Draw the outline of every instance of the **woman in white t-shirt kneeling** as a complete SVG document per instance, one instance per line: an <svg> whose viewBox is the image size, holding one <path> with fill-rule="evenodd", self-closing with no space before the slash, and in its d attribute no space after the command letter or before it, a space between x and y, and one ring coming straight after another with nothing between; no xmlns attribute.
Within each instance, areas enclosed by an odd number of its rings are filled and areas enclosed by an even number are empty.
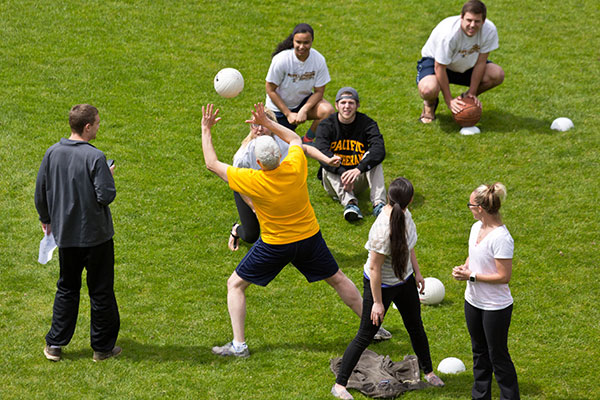
<svg viewBox="0 0 600 400"><path fill-rule="evenodd" d="M278 45L272 56L272 60L266 78L266 107L275 111L279 123L295 131L296 127L308 120L314 121L303 138L303 143L312 144L318 123L335 112L333 106L323 98L326 84L331 81L325 59L318 51L312 48L314 37L314 31L310 25L303 23L297 25L289 36Z"/></svg>
<svg viewBox="0 0 600 400"><path fill-rule="evenodd" d="M513 299L508 285L512 272L512 261L514 249L514 241L506 227L502 222L499 212L500 206L506 195L506 187L499 182L492 185L482 185L473 191L467 204L477 222L472 226L469 239L469 255L464 264L453 268L452 275L456 280L468 282L465 292L465 317L472 343L474 384L472 390L472 399L491 399L492 373L499 385L502 399L520 399L516 370L508 351L507 341L513 306Z"/></svg>

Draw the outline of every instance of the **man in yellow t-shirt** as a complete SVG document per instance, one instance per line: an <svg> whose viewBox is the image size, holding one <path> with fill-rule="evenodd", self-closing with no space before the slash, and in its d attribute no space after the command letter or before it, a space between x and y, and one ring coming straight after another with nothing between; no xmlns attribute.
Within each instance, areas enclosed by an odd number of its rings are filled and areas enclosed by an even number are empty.
<svg viewBox="0 0 600 400"><path fill-rule="evenodd" d="M255 146L256 158L261 170L256 170L232 167L218 160L212 141L211 129L220 119L212 104L203 107L202 132L202 147L207 168L229 184L231 189L252 199L261 228L261 236L244 257L228 280L228 306L233 332L233 340L225 345L212 348L213 353L218 355L244 357L249 356L244 330L246 307L245 289L252 284L266 286L288 263L292 263L310 282L324 280L335 289L344 302L360 317L362 310L362 299L354 283L347 278L339 268L320 233L320 229L310 202L306 181L308 172L306 159L303 152L301 139L296 133L265 117L263 104L258 103L252 113L252 123L263 125L290 145L287 157L282 161L279 147L270 135L258 137Z"/></svg>

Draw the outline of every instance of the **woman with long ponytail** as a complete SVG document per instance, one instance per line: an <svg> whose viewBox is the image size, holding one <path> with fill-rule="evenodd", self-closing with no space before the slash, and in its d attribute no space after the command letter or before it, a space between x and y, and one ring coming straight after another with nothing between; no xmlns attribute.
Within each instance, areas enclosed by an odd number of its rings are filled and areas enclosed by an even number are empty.
<svg viewBox="0 0 600 400"><path fill-rule="evenodd" d="M388 202L379 215L370 230L368 240L365 246L369 253L364 269L364 281L363 310L359 329L355 337L345 351L336 381L330 392L336 397L343 399L353 399L346 387L349 378L361 355L371 342L383 320L390 305L393 301L400 313L411 340L412 347L418 358L420 369L424 371L425 380L434 386L444 386L443 382L433 371L427 336L422 323L418 290L423 292L425 283L417 261L414 248L417 241L416 227L408 207L413 198L414 190L412 183L404 177L393 180L388 189Z"/></svg>

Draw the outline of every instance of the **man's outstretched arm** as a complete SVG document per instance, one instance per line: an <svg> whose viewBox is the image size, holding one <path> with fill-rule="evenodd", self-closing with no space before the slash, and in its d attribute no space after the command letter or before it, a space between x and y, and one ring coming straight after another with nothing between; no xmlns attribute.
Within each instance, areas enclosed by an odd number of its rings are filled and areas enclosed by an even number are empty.
<svg viewBox="0 0 600 400"><path fill-rule="evenodd" d="M227 173L227 169L229 165L218 160L212 141L211 129L221 118L217 118L219 111L218 109L213 113L214 104L207 104L207 106L202 108L202 148L206 166L210 171L214 173L226 182L228 182Z"/></svg>

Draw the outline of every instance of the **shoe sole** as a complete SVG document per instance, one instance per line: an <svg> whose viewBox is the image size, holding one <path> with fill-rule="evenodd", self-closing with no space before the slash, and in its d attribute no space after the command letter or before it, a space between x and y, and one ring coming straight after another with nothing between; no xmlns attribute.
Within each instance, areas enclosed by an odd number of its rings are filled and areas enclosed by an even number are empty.
<svg viewBox="0 0 600 400"><path fill-rule="evenodd" d="M393 337L392 336L386 337L388 336L377 335L372 339L375 341L382 341L389 340Z"/></svg>
<svg viewBox="0 0 600 400"><path fill-rule="evenodd" d="M60 361L61 357L62 356L56 356L49 353L48 353L46 348L44 348L44 354L47 359L54 362Z"/></svg>
<svg viewBox="0 0 600 400"><path fill-rule="evenodd" d="M249 353L245 354L240 354L240 355L233 353L229 353L225 354L216 352L213 350L212 349L212 353L215 355L222 357L229 357L242 358L246 358L250 356L250 354Z"/></svg>
<svg viewBox="0 0 600 400"><path fill-rule="evenodd" d="M349 212L344 214L344 218L348 221L350 222L354 222L359 220L363 218L358 214L355 212Z"/></svg>
<svg viewBox="0 0 600 400"><path fill-rule="evenodd" d="M117 356L121 354L122 352L122 348L119 348L119 351L106 357L100 358L96 358L98 357L93 356L93 360L94 362L103 361Z"/></svg>

